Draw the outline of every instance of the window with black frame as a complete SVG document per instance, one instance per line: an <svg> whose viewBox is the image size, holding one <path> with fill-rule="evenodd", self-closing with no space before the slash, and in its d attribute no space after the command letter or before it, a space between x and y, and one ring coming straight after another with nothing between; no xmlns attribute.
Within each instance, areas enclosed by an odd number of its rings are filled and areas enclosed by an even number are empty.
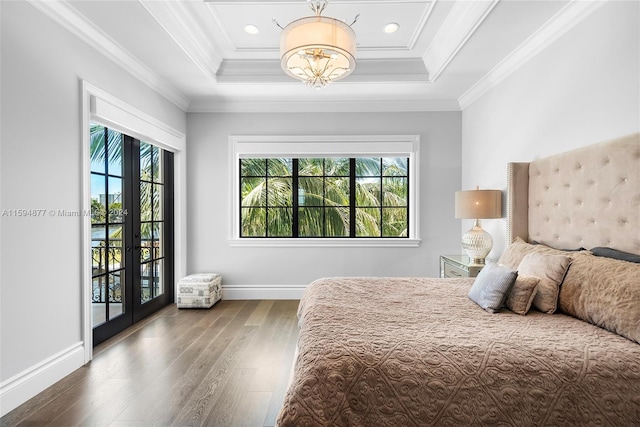
<svg viewBox="0 0 640 427"><path fill-rule="evenodd" d="M409 236L409 157L383 157L267 158L240 158L239 176L240 188L240 237L249 238L292 238L405 238Z"/></svg>

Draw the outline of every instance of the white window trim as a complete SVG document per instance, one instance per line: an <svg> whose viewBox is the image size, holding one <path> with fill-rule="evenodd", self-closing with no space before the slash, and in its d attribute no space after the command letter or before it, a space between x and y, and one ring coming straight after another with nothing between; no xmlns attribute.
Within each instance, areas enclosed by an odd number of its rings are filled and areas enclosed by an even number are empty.
<svg viewBox="0 0 640 427"><path fill-rule="evenodd" d="M229 170L231 174L231 184L229 192L230 207L229 245L249 247L416 247L420 245L419 214L419 174L420 170L419 159L420 140L418 135L340 135L320 136L316 135L294 136L253 136L231 135L229 139ZM406 238L240 238L239 233L240 198L239 185L239 159L251 157L333 157L408 157L410 162L409 183L409 224L410 236Z"/></svg>
<svg viewBox="0 0 640 427"><path fill-rule="evenodd" d="M179 131L82 79L82 212L90 211L91 185L91 168L89 142L91 122L95 122L151 143L174 153L174 258L175 277L183 277L186 273L187 258L186 241L186 135ZM83 318L82 332L84 345L84 359L87 364L93 357L93 330L91 314L92 272L91 249L91 222L89 216L82 216L82 281L83 287L82 296Z"/></svg>

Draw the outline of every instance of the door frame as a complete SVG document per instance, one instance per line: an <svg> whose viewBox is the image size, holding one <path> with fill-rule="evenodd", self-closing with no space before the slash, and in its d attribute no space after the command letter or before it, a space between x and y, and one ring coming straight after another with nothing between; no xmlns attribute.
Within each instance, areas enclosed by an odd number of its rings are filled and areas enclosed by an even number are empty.
<svg viewBox="0 0 640 427"><path fill-rule="evenodd" d="M186 239L186 135L181 132L88 82L81 80L82 92L81 144L82 162L81 204L84 215L81 216L81 243L82 323L81 327L83 340L85 364L93 359L93 330L91 316L91 286L92 282L91 243L91 227L90 206L91 188L90 177L91 171L89 138L90 122L97 122L120 132L156 145L174 154L174 254L175 280L186 275L186 262L187 258Z"/></svg>

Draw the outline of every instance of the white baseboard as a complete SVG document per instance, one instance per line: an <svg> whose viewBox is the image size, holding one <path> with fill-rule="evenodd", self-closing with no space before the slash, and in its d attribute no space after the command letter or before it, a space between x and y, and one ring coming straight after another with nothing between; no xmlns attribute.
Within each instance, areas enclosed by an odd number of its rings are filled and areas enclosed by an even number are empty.
<svg viewBox="0 0 640 427"><path fill-rule="evenodd" d="M79 342L10 378L0 384L0 417L5 415L25 402L63 378L84 365L85 359L85 351L83 342ZM280 285L276 286L270 285L223 285L223 299L234 300L295 300L300 299L307 285Z"/></svg>
<svg viewBox="0 0 640 427"><path fill-rule="evenodd" d="M234 300L253 300L257 299L266 300L283 300L300 299L307 285L280 285L276 286L272 285L223 285L223 299Z"/></svg>
<svg viewBox="0 0 640 427"><path fill-rule="evenodd" d="M79 342L20 373L8 379L0 384L0 416L3 416L66 376L84 365L84 344Z"/></svg>

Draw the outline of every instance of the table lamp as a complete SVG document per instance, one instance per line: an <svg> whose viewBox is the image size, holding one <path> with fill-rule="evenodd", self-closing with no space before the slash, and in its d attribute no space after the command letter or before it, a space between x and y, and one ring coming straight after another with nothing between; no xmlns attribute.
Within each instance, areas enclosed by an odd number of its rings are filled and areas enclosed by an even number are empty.
<svg viewBox="0 0 640 427"><path fill-rule="evenodd" d="M492 249L493 240L490 234L483 229L480 224L480 219L493 219L502 217L502 195L500 190L481 190L476 186L476 190L458 191L455 194L455 217L461 219L474 219L473 226L462 236L462 247L474 264L484 264L486 257Z"/></svg>

